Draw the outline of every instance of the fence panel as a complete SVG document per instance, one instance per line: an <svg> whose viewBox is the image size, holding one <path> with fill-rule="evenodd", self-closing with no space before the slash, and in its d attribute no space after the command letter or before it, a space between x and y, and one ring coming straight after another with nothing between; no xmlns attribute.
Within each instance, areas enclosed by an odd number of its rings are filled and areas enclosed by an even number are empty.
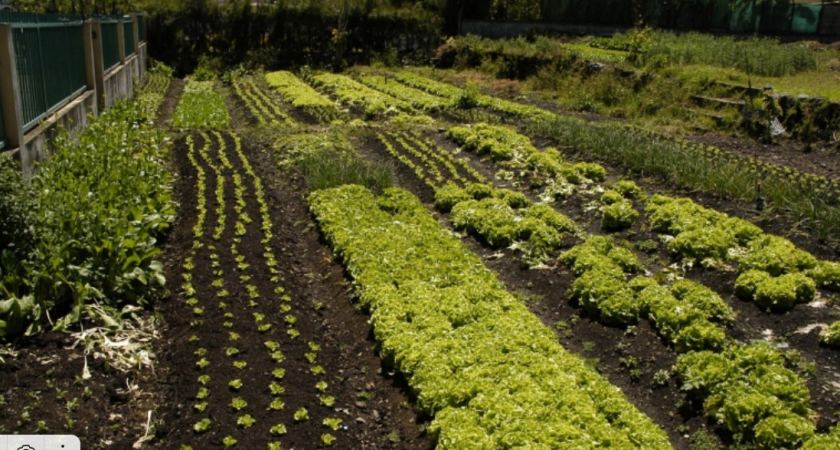
<svg viewBox="0 0 840 450"><path fill-rule="evenodd" d="M45 14L7 10L0 10L0 23L44 23L67 22L78 22L84 20L81 15L67 14Z"/></svg>
<svg viewBox="0 0 840 450"><path fill-rule="evenodd" d="M123 34L124 38L125 58L127 58L135 53L135 44L134 27L134 23L131 19L127 17L123 19Z"/></svg>
<svg viewBox="0 0 840 450"><path fill-rule="evenodd" d="M114 21L101 21L101 37L103 61L104 72L107 73L114 69L120 64L119 45L118 23L115 19Z"/></svg>
<svg viewBox="0 0 840 450"><path fill-rule="evenodd" d="M55 23L13 24L13 42L22 106L23 126L25 132L31 129L42 119L85 90L87 86L85 75L83 27L81 22L73 23Z"/></svg>
<svg viewBox="0 0 840 450"><path fill-rule="evenodd" d="M145 19L143 14L137 13L139 14L136 14L137 19L138 29L139 42L144 42L146 41L145 30Z"/></svg>

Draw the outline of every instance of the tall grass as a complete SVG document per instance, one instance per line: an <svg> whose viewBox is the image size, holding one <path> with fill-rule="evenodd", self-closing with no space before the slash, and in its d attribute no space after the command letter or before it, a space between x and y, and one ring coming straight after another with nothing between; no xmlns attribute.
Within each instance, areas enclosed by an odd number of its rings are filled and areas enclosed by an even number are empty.
<svg viewBox="0 0 840 450"><path fill-rule="evenodd" d="M708 65L727 68L733 68L756 75L779 77L791 75L801 72L817 70L817 56L814 52L797 44L782 45L778 41L764 38L736 39L732 37L719 37L694 32L680 35L658 31L652 34L647 46L643 49L644 63L649 64L665 63L672 65Z"/></svg>
<svg viewBox="0 0 840 450"><path fill-rule="evenodd" d="M530 126L535 133L550 138L588 154L621 164L634 171L647 174L654 174L684 187L722 195L733 199L750 202L755 201L758 187L761 182L761 194L776 212L786 212L797 220L807 220L819 238L840 241L840 206L835 197L836 191L803 175L780 173L780 168L678 141L622 125L610 123L590 123L576 118L556 116L554 118L531 122Z"/></svg>
<svg viewBox="0 0 840 450"><path fill-rule="evenodd" d="M305 155L300 163L308 188L313 191L337 187L342 185L353 184L361 185L376 193L393 186L395 167L390 163L369 162L361 159L352 153L344 152L338 152L333 149L324 149Z"/></svg>

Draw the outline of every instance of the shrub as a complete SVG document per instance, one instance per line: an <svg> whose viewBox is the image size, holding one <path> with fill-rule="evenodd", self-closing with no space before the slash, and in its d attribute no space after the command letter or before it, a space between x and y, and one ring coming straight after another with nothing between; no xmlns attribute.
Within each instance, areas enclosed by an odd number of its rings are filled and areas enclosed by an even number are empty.
<svg viewBox="0 0 840 450"><path fill-rule="evenodd" d="M631 227L639 219L639 213L634 209L632 204L628 201L622 201L606 206L603 210L602 223L602 227L608 230L619 230Z"/></svg>

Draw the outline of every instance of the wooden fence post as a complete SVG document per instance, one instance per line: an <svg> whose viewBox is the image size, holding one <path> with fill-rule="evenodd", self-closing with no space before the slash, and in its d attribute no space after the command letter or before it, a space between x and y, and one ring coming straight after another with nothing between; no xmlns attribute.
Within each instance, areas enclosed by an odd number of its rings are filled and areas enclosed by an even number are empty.
<svg viewBox="0 0 840 450"><path fill-rule="evenodd" d="M4 124L9 149L19 148L24 177L28 177L31 173L34 163L30 154L23 146L24 140L22 106L19 83L16 65L13 38L13 29L11 24L0 24L0 103L2 107Z"/></svg>
<svg viewBox="0 0 840 450"><path fill-rule="evenodd" d="M134 44L134 50L135 54L139 56L139 47L140 43L139 38L138 18L137 14L132 13L130 16L133 22Z"/></svg>
<svg viewBox="0 0 840 450"><path fill-rule="evenodd" d="M85 63L85 74L87 89L94 91L94 117L99 115L98 101L99 89L96 82L97 77L96 64L96 60L94 48L94 43L98 44L99 40L94 40L94 24L92 20L85 20L83 27L83 39Z"/></svg>
<svg viewBox="0 0 840 450"><path fill-rule="evenodd" d="M121 18L117 23L118 46L119 52L120 64L123 65L125 64L126 56L124 29L123 21Z"/></svg>
<svg viewBox="0 0 840 450"><path fill-rule="evenodd" d="M100 114L106 110L104 82L104 67L102 41L101 22L92 20L91 25L92 30L91 37L91 41L93 49L94 69L94 77L98 106Z"/></svg>

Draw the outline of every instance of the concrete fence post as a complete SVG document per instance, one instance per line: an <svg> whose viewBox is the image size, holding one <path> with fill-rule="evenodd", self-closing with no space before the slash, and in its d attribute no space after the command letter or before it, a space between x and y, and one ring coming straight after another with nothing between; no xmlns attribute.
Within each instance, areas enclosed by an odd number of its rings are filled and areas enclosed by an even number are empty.
<svg viewBox="0 0 840 450"><path fill-rule="evenodd" d="M94 77L98 108L100 112L104 112L107 108L106 107L104 83L104 66L102 42L101 23L98 21L91 21L91 40L93 52L94 68Z"/></svg>
<svg viewBox="0 0 840 450"><path fill-rule="evenodd" d="M119 20L117 25L118 35L118 45L120 62L121 66L125 64L126 56L124 29L123 21Z"/></svg>
<svg viewBox="0 0 840 450"><path fill-rule="evenodd" d="M0 103L2 107L4 124L9 148L14 149L18 147L25 178L29 176L34 163L30 155L24 147L23 116L18 75L16 66L12 24L0 24Z"/></svg>

